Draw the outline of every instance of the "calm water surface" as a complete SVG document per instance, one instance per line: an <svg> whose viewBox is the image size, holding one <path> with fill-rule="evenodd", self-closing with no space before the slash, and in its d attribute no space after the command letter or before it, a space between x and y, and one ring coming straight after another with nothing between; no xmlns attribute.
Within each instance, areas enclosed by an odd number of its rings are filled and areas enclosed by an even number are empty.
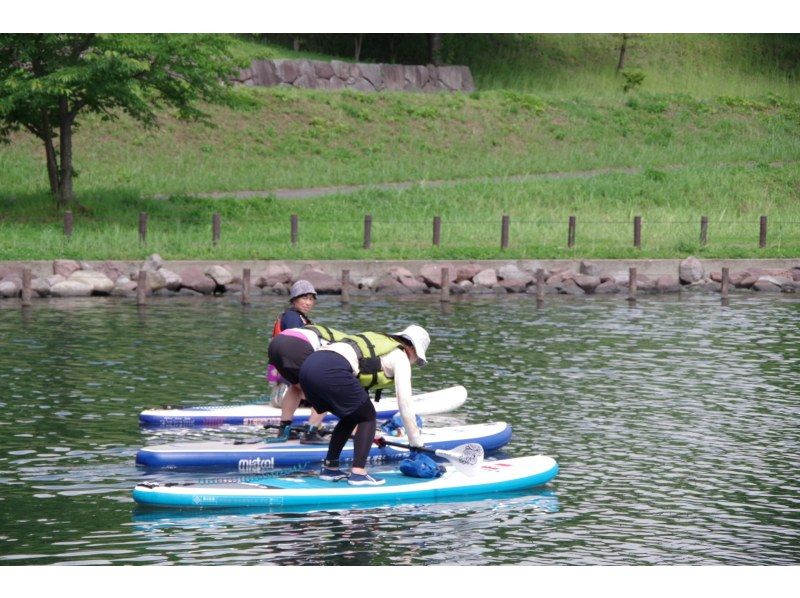
<svg viewBox="0 0 800 598"><path fill-rule="evenodd" d="M358 301L344 310L335 298L322 298L314 314L319 321L347 331L397 330L414 321L427 326L433 338L429 368L415 370L415 389L420 392L463 383L471 397L458 412L427 419L426 425L505 420L514 424L514 437L504 453L510 457L543 452L557 458L562 470L552 484L536 492L479 501L295 514L241 511L192 514L138 510L130 497L133 486L143 479L187 479L191 474L149 473L134 467L134 455L141 445L181 440L252 437L258 429L152 431L138 428L138 411L162 404L226 404L256 399L264 392L265 351L272 322L285 303L277 298L259 298L247 309L230 299L154 299L143 311L123 300L60 300L38 302L26 313L10 300L0 302L0 564L314 564L318 565L453 564L690 564L800 564L800 297L734 296L726 307L715 297L643 298L632 308L621 298L552 298L540 308L528 297L457 300L445 311L434 298Z"/></svg>

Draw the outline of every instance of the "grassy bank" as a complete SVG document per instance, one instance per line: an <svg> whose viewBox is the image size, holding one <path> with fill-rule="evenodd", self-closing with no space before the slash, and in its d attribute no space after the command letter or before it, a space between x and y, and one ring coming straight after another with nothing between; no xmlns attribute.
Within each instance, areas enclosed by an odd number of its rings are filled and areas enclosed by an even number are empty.
<svg viewBox="0 0 800 598"><path fill-rule="evenodd" d="M648 73L639 91L624 94L615 67L612 36L498 36L495 51L466 56L467 46L449 45L453 61L470 63L481 91L468 95L376 94L240 88L238 109L210 108L214 128L182 123L164 113L161 130L147 131L125 117L113 123L87 118L75 137L78 201L75 235L67 242L61 231L62 214L55 210L48 194L41 150L33 138L19 133L0 153L0 259L46 259L68 256L88 259L137 258L156 251L168 259L370 258L613 257L678 257L690 252L715 257L788 257L800 255L800 92L791 70L781 69L779 49L747 36L679 36L647 36L630 49L629 64ZM419 183L404 191L367 190L315 199L276 200L274 189L407 182ZM239 56L278 57L286 50L239 40L235 49ZM136 225L141 210L151 215L147 247L139 245ZM210 225L212 212L223 214L222 242L212 247ZM505 213L511 217L510 247L500 253L500 219ZM769 247L758 249L758 216L770 217ZM362 250L364 214L373 215L373 249ZM643 249L632 249L632 218L643 217ZM442 247L431 248L432 217L442 216ZM289 242L289 215L300 216L300 242L293 248ZM566 248L568 215L578 217L576 247ZM699 247L699 217L709 216L709 244ZM198 199L194 194L229 192L231 199ZM257 199L233 199L241 191L259 191ZM694 59L693 85L681 78ZM424 181L457 181L447 186L424 186ZM514 177L544 173L551 176L520 180Z"/></svg>

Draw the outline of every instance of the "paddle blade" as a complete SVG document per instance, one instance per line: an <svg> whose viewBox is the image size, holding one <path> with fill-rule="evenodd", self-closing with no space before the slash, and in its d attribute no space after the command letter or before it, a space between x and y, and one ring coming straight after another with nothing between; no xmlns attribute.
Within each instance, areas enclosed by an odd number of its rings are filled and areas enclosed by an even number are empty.
<svg viewBox="0 0 800 598"><path fill-rule="evenodd" d="M440 449L435 451L435 454L448 460L459 471L469 476L474 476L479 470L484 458L484 449L480 444L474 443L467 444L458 446L451 450L446 450Z"/></svg>

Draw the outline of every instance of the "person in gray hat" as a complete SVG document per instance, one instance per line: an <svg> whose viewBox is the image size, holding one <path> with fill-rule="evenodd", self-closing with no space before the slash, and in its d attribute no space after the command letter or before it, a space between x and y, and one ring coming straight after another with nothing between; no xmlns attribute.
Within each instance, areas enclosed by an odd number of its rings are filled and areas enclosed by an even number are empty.
<svg viewBox="0 0 800 598"><path fill-rule="evenodd" d="M313 323L309 315L316 303L316 291L311 282L300 278L292 286L290 292L290 306L275 320L271 338L275 340L283 331L302 328ZM302 392L299 386L281 376L275 364L271 362L267 367L266 378L271 387L272 404L283 409L283 402L288 399L288 404L293 404L295 410L303 398ZM285 421L282 417L280 436L288 433L292 421ZM323 415L314 413L310 422L314 428L320 425Z"/></svg>
<svg viewBox="0 0 800 598"><path fill-rule="evenodd" d="M289 301L291 305L280 317L276 322L273 331L273 336L278 335L281 331L292 328L298 328L313 323L309 316L315 305L317 294L315 289L309 281L301 279L295 282L291 288Z"/></svg>

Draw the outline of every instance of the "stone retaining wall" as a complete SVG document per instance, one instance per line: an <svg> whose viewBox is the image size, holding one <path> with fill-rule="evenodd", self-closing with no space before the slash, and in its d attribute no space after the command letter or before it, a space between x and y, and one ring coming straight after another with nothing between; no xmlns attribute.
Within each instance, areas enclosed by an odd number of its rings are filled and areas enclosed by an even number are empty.
<svg viewBox="0 0 800 598"><path fill-rule="evenodd" d="M294 281L302 278L311 281L319 294L338 294L342 292L342 268L350 270L347 288L350 295L405 295L441 292L442 268L448 268L450 294L478 294L536 293L535 272L542 268L545 276L544 292L550 294L587 295L627 293L629 283L629 268L623 261L609 260L571 262L566 260L545 262L532 260L477 262L363 262L361 269L352 268L345 262L275 262L224 264L201 262L165 262L155 253L142 263L122 262L89 263L70 260L0 265L0 298L16 298L21 296L23 268L30 269L33 276L32 297L65 297L99 295L136 296L139 270L146 272L147 294L171 295L209 295L241 292L243 267L251 270L252 294L285 295ZM691 256L683 260L630 261L629 266L637 268L636 284L638 293L720 292L722 277L717 263L704 263ZM731 290L792 293L800 292L800 260L728 261Z"/></svg>
<svg viewBox="0 0 800 598"><path fill-rule="evenodd" d="M476 90L469 67L463 66L407 65L350 63L339 61L328 62L305 60L260 60L252 62L250 68L242 69L234 81L241 84L255 86L276 86L312 89L350 89L367 92L384 91L438 92L471 92Z"/></svg>

